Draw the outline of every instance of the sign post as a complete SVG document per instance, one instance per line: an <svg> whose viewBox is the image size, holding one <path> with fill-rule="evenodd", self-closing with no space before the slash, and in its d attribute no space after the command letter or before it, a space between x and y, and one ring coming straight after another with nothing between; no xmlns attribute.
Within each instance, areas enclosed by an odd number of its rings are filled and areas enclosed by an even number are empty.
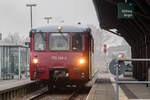
<svg viewBox="0 0 150 100"><path fill-rule="evenodd" d="M150 61L150 59L142 59L144 58L140 59L139 58L137 59L114 59L110 62L109 66L110 70L110 72L116 76L116 81L115 79L116 87L116 100L119 100L119 84L125 84L123 83L130 84L150 84L150 80L144 81L120 81L119 79L119 75L124 74L122 73L125 71L125 64L124 63L125 61L129 61L133 62L131 61L137 62L135 61L139 62L140 61L141 62L146 61ZM124 70L124 71L121 71L123 70Z"/></svg>

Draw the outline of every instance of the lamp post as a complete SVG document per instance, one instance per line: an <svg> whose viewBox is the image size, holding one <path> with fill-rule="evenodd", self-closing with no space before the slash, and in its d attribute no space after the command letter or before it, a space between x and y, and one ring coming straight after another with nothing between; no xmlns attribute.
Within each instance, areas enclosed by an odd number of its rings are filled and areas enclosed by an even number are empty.
<svg viewBox="0 0 150 100"><path fill-rule="evenodd" d="M45 20L47 20L47 24L49 24L49 23L52 18L53 17L44 17Z"/></svg>
<svg viewBox="0 0 150 100"><path fill-rule="evenodd" d="M30 11L31 21L31 30L33 25L32 24L32 7L35 7L37 5L35 4L26 4L27 7L30 7Z"/></svg>

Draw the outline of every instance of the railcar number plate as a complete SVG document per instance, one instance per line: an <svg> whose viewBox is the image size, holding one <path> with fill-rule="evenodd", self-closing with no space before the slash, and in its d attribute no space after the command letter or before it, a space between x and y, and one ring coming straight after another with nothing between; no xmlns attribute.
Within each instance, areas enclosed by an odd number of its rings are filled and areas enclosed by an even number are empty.
<svg viewBox="0 0 150 100"><path fill-rule="evenodd" d="M51 59L54 60L67 60L67 56L51 56Z"/></svg>

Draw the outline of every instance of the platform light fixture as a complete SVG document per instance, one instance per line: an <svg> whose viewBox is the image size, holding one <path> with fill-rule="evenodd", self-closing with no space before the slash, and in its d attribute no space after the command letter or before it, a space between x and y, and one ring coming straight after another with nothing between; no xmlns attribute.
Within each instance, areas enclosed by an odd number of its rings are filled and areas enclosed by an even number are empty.
<svg viewBox="0 0 150 100"><path fill-rule="evenodd" d="M33 25L32 22L32 7L38 6L35 4L26 4L26 7L30 7L30 11L31 21L31 30Z"/></svg>

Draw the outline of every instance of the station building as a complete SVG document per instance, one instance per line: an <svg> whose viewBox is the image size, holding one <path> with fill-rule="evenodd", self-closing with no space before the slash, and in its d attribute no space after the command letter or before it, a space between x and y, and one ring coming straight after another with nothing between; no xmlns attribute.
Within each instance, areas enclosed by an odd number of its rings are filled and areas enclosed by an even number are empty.
<svg viewBox="0 0 150 100"><path fill-rule="evenodd" d="M0 79L14 79L12 78L20 79L25 76L27 76L29 70L28 66L29 60L28 56L29 54L29 48L27 46L23 45L16 44L10 43L1 43L0 46Z"/></svg>

